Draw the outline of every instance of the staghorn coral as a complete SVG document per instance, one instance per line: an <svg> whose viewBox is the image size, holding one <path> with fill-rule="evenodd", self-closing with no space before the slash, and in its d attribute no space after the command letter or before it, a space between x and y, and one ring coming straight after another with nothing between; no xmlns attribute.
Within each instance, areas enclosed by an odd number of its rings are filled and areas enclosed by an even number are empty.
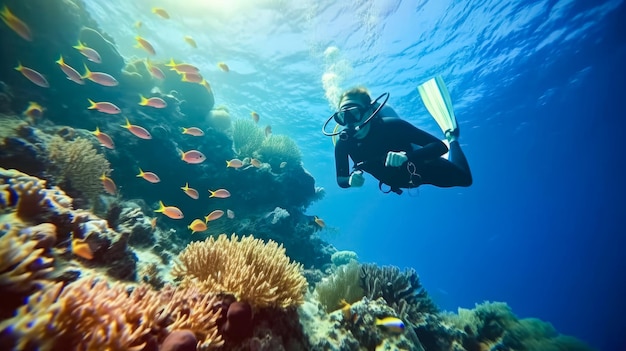
<svg viewBox="0 0 626 351"><path fill-rule="evenodd" d="M251 236L244 236L240 239L234 234L229 238L223 233L216 239L211 237L204 241L191 243L180 253L172 271L172 275L183 279L182 286L200 285L205 292L225 292L234 294L239 300L250 303L254 308L277 307L286 308L299 305L303 302L303 297L307 283L301 273L302 269L301 265L294 262L290 263L283 247L271 240L266 243Z"/></svg>
<svg viewBox="0 0 626 351"><path fill-rule="evenodd" d="M419 281L419 277L414 269L407 269L403 274L398 267L392 266L387 266L379 267L373 264L365 264L361 266L360 283L365 291L365 296L373 300L377 299L381 297L395 310L401 318L416 323L420 320L420 314L425 313L437 313L438 309L422 287Z"/></svg>
<svg viewBox="0 0 626 351"><path fill-rule="evenodd" d="M292 165L301 165L302 156L301 151L293 139L285 135L272 135L271 137L265 138L257 152L259 158L262 162L269 163L273 169L279 169L282 162Z"/></svg>
<svg viewBox="0 0 626 351"><path fill-rule="evenodd" d="M355 260L346 265L340 266L334 274L326 278L316 285L315 290L319 300L327 312L331 312L341 307L341 299L349 303L353 303L361 299L365 294L364 290L359 286L360 266Z"/></svg>
<svg viewBox="0 0 626 351"><path fill-rule="evenodd" d="M233 124L233 144L235 151L241 158L246 157L251 157L261 146L265 138L263 131L259 128L257 126L253 121L245 119L238 119Z"/></svg>
<svg viewBox="0 0 626 351"><path fill-rule="evenodd" d="M67 141L59 136L53 136L50 141L47 147L49 160L53 163L53 173L57 178L57 183L62 185L66 191L73 190L77 191L93 205L102 191L102 185L99 179L100 175L110 173L110 165L106 158L96 150L88 140L79 137L71 141Z"/></svg>
<svg viewBox="0 0 626 351"><path fill-rule="evenodd" d="M162 342L173 330L190 329L200 341L198 346L202 349L216 348L222 345L222 340L218 334L216 322L220 315L215 296L200 294L196 288L176 289L170 286L159 292L151 290L145 285L141 285L129 291L130 286L120 283L111 283L93 278L79 280L64 287L62 283L52 284L30 296L27 303L18 309L16 316L0 323L0 332L4 335L10 334L17 349L28 349L37 347L41 351L66 349L89 350L142 350L148 341L155 337L157 343Z"/></svg>

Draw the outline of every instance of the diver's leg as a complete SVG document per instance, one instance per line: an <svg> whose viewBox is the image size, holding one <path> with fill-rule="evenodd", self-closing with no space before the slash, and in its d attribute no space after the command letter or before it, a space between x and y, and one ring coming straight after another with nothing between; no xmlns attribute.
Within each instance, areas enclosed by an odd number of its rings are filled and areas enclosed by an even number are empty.
<svg viewBox="0 0 626 351"><path fill-rule="evenodd" d="M468 163L463 152L460 147L458 141L454 140L450 143L449 160L442 157L435 160L423 164L418 171L422 184L429 184L441 187L450 187L461 186L466 187L472 185L472 177Z"/></svg>
<svg viewBox="0 0 626 351"><path fill-rule="evenodd" d="M450 142L449 153L449 161L455 165L461 170L463 171L463 179L459 179L459 186L470 186L472 183L472 176L470 168L466 158L457 139Z"/></svg>

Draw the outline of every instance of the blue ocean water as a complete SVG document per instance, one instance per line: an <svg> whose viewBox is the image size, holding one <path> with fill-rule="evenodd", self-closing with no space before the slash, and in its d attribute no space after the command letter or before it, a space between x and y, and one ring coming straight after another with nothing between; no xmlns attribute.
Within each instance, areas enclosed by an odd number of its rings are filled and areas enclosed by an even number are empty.
<svg viewBox="0 0 626 351"><path fill-rule="evenodd" d="M123 56L142 58L144 54L134 46L135 22L142 21L140 33L154 44L158 59L183 58L205 71L215 91L216 105L227 105L233 117L248 118L251 110L259 112L262 124L270 124L275 134L287 134L301 146L305 166L326 191L326 197L307 211L324 219L329 226L325 238L340 249L357 251L360 261L416 268L424 285L443 309L454 310L487 300L507 302L520 317L537 317L551 322L560 332L577 336L600 350L616 350L623 346L621 316L626 310L626 264L622 252L626 243L620 221L626 189L623 183L620 136L625 124L621 104L624 95L626 47L623 1L485 1L472 3L449 1L257 1L87 1L87 6L104 31L114 38ZM445 189L423 186L415 196L380 193L373 177L360 189L339 189L334 179L333 143L319 131L342 89L365 84L374 95L390 92L389 104L404 118L435 135L443 137L423 106L415 87L435 75L442 75L447 83L462 130L461 142L475 177L473 187ZM151 6L167 7L172 19L165 22L150 12ZM230 75L217 75L216 63L228 62ZM197 50L183 42L183 36L191 35L198 44Z"/></svg>

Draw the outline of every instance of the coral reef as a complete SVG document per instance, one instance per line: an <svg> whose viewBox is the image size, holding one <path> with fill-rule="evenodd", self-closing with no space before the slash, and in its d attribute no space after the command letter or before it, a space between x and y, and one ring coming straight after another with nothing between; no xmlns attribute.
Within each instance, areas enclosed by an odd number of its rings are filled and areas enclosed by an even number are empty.
<svg viewBox="0 0 626 351"><path fill-rule="evenodd" d="M282 246L272 241L266 243L251 236L243 236L241 239L234 234L229 238L224 233L216 239L211 237L204 241L191 243L180 254L172 272L175 277L184 278L182 286L196 285L201 286L203 291L216 291L232 293L241 301L249 302L254 308L277 307L286 308L299 305L303 302L303 297L306 287L306 281L301 273L302 267L298 264L289 261Z"/></svg>
<svg viewBox="0 0 626 351"><path fill-rule="evenodd" d="M110 173L110 166L108 160L93 147L90 141L79 137L73 140L68 141L59 136L53 136L47 147L50 160L54 168L51 171L55 176L57 183L68 192L74 190L81 196L89 200L93 205L97 200L103 188L99 176Z"/></svg>
<svg viewBox="0 0 626 351"><path fill-rule="evenodd" d="M346 301L348 303L353 303L359 300L365 296L363 288L359 285L360 281L360 273L361 267L355 260L345 265L338 267L334 274L325 278L315 286L315 291L318 299L323 306L326 312L331 312L342 307L341 300Z"/></svg>
<svg viewBox="0 0 626 351"><path fill-rule="evenodd" d="M233 124L233 133L232 138L235 151L240 157L253 157L255 152L260 148L265 138L263 132L253 121L245 119L237 119Z"/></svg>
<svg viewBox="0 0 626 351"><path fill-rule="evenodd" d="M358 257L356 253L357 252L344 250L345 251L338 251L332 254L331 259L332 263L336 266L339 266L348 264L352 262L353 261L358 261Z"/></svg>
<svg viewBox="0 0 626 351"><path fill-rule="evenodd" d="M274 169L280 168L281 163L284 162L289 165L300 165L302 158L301 151L293 139L285 135L272 135L264 139L261 145L256 152L256 153L261 161L269 164Z"/></svg>

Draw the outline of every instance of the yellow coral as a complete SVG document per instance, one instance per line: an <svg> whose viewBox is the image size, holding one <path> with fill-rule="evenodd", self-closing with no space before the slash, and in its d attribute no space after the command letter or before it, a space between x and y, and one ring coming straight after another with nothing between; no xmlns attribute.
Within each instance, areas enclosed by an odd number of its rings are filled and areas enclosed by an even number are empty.
<svg viewBox="0 0 626 351"><path fill-rule="evenodd" d="M199 345L202 349L219 347L224 343L218 334L216 322L220 314L218 309L213 309L216 301L215 296L199 294L196 288L182 289L167 288L160 292L151 290L145 285L140 285L129 292L130 286L122 283L107 283L105 280L91 279L81 279L62 288L62 283L52 284L30 296L26 305L19 308L15 317L0 323L0 332L11 332L17 341L16 349L20 350L38 347L41 351L57 349L98 350L142 350L151 334L157 336L157 342L162 342L166 335L173 330L184 328L192 330L200 341Z"/></svg>
<svg viewBox="0 0 626 351"><path fill-rule="evenodd" d="M239 300L249 302L254 308L275 307L285 308L302 304L307 283L301 272L302 266L289 260L282 246L271 240L266 243L251 236L245 236L240 239L234 234L229 238L223 233L216 239L211 237L204 241L191 243L179 254L178 261L171 272L174 276L187 278L183 281L183 286L200 285L203 291L233 293Z"/></svg>
<svg viewBox="0 0 626 351"><path fill-rule="evenodd" d="M55 164L55 174L58 178L58 182L68 181L71 185L71 187L81 192L85 198L93 203L102 191L102 185L99 178L102 174L110 172L110 165L106 158L96 150L88 140L79 137L72 141L68 141L58 136L54 136L50 141L47 148L50 160Z"/></svg>

